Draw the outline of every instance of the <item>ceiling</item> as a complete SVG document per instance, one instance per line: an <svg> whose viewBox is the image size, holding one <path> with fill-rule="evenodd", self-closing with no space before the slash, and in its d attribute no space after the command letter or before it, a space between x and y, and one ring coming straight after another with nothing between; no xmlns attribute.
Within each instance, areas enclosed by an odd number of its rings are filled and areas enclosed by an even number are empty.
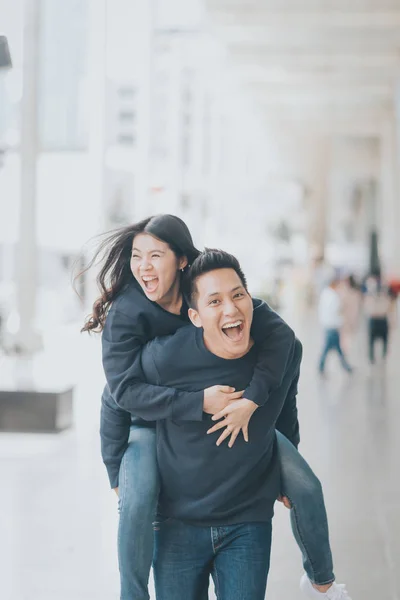
<svg viewBox="0 0 400 600"><path fill-rule="evenodd" d="M394 113L394 102L400 74L400 0L206 0L212 29L226 44L230 59L242 83L256 100L266 118L307 121L312 120L363 127L373 129L392 118Z"/></svg>

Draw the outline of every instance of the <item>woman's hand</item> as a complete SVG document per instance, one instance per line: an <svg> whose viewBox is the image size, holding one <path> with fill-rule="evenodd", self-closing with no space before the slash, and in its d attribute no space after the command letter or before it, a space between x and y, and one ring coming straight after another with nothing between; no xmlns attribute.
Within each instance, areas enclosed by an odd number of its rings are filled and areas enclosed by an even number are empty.
<svg viewBox="0 0 400 600"><path fill-rule="evenodd" d="M245 441L248 442L248 425L251 417L258 407L258 405L252 401L242 398L232 402L230 402L228 406L213 416L212 421L223 419L206 432L210 434L223 428L225 428L225 430L215 443L219 446L228 436L231 436L228 445L231 449L240 431L242 430Z"/></svg>
<svg viewBox="0 0 400 600"><path fill-rule="evenodd" d="M229 402L234 401L242 397L243 391L236 392L235 388L228 386L216 385L204 390L204 396L203 411L208 414L214 415L218 413L228 406Z"/></svg>

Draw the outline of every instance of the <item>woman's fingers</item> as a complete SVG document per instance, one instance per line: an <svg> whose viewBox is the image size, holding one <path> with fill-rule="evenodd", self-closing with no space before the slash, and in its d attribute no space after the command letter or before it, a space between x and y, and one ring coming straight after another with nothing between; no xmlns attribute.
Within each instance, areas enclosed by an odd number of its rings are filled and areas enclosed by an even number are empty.
<svg viewBox="0 0 400 600"><path fill-rule="evenodd" d="M248 427L246 426L247 427L242 427L243 436L246 442L248 442Z"/></svg>
<svg viewBox="0 0 400 600"><path fill-rule="evenodd" d="M235 428L237 429L234 429L231 435L231 437L228 444L229 448L232 448L240 431L240 428Z"/></svg>
<svg viewBox="0 0 400 600"><path fill-rule="evenodd" d="M221 429L225 427L227 427L227 422L226 424L225 420L222 420L207 431L207 434L210 434Z"/></svg>
<svg viewBox="0 0 400 600"><path fill-rule="evenodd" d="M221 446L220 445L232 432L232 427L228 426L218 439L216 443L217 446Z"/></svg>
<svg viewBox="0 0 400 600"><path fill-rule="evenodd" d="M232 393L229 394L229 401L234 401L242 398L244 391L244 390L240 391L236 391Z"/></svg>

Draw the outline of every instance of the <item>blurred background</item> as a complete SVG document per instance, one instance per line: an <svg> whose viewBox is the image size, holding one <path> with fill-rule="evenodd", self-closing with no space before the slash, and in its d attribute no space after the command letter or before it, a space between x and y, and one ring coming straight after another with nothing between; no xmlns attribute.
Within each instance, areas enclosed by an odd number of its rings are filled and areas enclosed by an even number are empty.
<svg viewBox="0 0 400 600"><path fill-rule="evenodd" d="M400 564L398 401L400 344L396 326L400 275L400 0L53 0L0 0L0 478L0 530L1 598L8 600L100 600L119 597L116 543L117 506L101 462L98 433L100 397L104 382L98 338L78 332L96 296L95 275L91 270L79 284L80 297L72 290L72 271L89 260L97 234L156 213L174 212L187 222L199 247L206 245L230 250L240 259L252 293L267 300L294 328L305 348L299 405L303 452L324 483L338 580L345 580L353 599L400 600L397 572ZM290 533L287 512L277 507L268 599L299 598L300 556ZM318 310L320 292L336 277L344 315L342 343L354 371L351 376L343 372L336 357L329 358L325 378L317 374L325 326ZM370 355L371 319L387 319L389 334L388 356ZM383 314L373 302L377 290L388 300Z"/></svg>

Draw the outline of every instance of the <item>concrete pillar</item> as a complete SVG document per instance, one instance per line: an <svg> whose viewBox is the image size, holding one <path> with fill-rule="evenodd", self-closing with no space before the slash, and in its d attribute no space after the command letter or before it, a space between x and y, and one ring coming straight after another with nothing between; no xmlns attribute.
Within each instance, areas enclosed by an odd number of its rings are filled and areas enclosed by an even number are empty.
<svg viewBox="0 0 400 600"><path fill-rule="evenodd" d="M23 68L23 93L21 107L21 146L20 150L21 164L21 190L19 228L19 239L17 244L16 267L17 299L17 308L19 316L19 326L14 341L14 345L21 353L29 355L41 349L42 345L41 338L35 328L36 294L38 280L37 265L36 217L37 169L38 139L38 77L40 21L40 0L25 0L24 7Z"/></svg>
<svg viewBox="0 0 400 600"><path fill-rule="evenodd" d="M381 141L381 182L380 205L380 245L382 252L382 259L384 274L391 276L400 277L400 241L399 237L400 221L400 180L399 176L400 162L400 118L398 116L395 122L389 121L385 124L382 130Z"/></svg>
<svg viewBox="0 0 400 600"><path fill-rule="evenodd" d="M307 192L307 202L309 229L309 239L311 251L313 256L324 256L326 243L327 229L327 221L329 210L329 191L328 180L331 162L330 159L330 140L324 137L316 138L313 156L315 162L313 166L313 176L310 182L310 188Z"/></svg>

